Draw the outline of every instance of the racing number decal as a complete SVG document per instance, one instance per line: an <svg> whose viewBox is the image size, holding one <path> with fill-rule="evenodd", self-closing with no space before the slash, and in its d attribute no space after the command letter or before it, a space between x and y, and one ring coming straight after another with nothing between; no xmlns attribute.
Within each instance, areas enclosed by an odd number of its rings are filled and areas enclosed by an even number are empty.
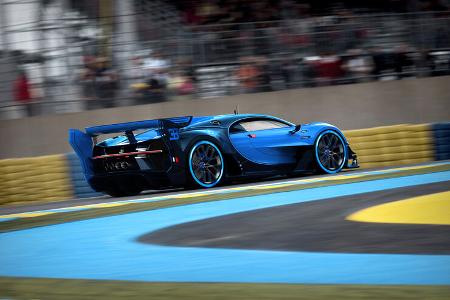
<svg viewBox="0 0 450 300"><path fill-rule="evenodd" d="M168 129L170 136L169 140L178 140L179 138L179 129L177 128L170 128Z"/></svg>

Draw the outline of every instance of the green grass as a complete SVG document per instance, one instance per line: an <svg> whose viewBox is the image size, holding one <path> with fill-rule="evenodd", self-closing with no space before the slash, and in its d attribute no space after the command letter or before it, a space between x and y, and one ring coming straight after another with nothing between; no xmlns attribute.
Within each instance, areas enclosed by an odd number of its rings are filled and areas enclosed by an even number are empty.
<svg viewBox="0 0 450 300"><path fill-rule="evenodd" d="M177 199L176 198L157 202L137 203L133 203L121 206L105 208L91 209L80 211L69 212L52 214L29 218L21 218L9 221L0 222L0 233L17 230L62 223L94 218L105 216L109 216L134 212L144 211L170 207L206 202L230 199L243 197L305 189L334 185L339 184L352 183L365 181L398 177L412 175L446 171L450 170L450 165L440 165L414 170L407 170L388 174L370 175L363 176L359 178L351 178L342 180L329 180L320 182L282 187L265 190L245 190L237 192L221 194L210 194L193 198Z"/></svg>
<svg viewBox="0 0 450 300"><path fill-rule="evenodd" d="M158 300L179 299L194 300L213 299L217 300L228 299L264 300L269 299L331 299L335 300L346 299L378 299L382 300L397 299L450 299L450 286L395 286L361 285L305 285L283 284L252 284L196 283L152 283L128 281L86 280L50 279L17 278L0 277L0 299L107 299L150 299Z"/></svg>

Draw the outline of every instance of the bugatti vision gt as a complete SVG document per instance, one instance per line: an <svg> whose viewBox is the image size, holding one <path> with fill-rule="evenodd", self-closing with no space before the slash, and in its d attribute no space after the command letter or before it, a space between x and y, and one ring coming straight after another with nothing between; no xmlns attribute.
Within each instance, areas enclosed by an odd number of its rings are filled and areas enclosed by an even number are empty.
<svg viewBox="0 0 450 300"><path fill-rule="evenodd" d="M225 115L194 117L190 116L87 127L84 132L76 129L69 129L69 141L79 158L87 181L94 190L103 192L113 196L135 195L146 189L184 186L210 188L227 181L249 178L270 177L278 175L289 175L305 172L336 173L345 168L358 168L357 156L351 149L343 133L336 127L327 123L295 124L272 116L252 114ZM100 141L100 137L118 133L120 134Z"/></svg>

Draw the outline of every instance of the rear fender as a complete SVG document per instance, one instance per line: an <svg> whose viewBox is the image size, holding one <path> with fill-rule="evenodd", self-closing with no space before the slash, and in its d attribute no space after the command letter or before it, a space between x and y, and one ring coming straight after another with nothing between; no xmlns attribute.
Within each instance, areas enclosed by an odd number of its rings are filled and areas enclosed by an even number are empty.
<svg viewBox="0 0 450 300"><path fill-rule="evenodd" d="M208 140L215 143L220 149L224 154L228 154L233 153L233 148L230 147L230 142L228 138L225 130L221 129L217 130L218 129L202 129L200 130L193 130L187 131L182 133L182 139L180 139L181 143L181 148L184 153L188 152L193 144L198 141L203 139Z"/></svg>
<svg viewBox="0 0 450 300"><path fill-rule="evenodd" d="M222 129L210 129L202 128L204 129L186 131L181 134L180 145L181 150L184 155L184 163L186 166L188 159L188 155L192 146L196 143L201 140L206 140L211 142L218 146L221 151L225 161L227 168L227 174L236 175L240 175L242 172L242 168L238 160L236 160L234 148L230 144L227 134L226 130Z"/></svg>

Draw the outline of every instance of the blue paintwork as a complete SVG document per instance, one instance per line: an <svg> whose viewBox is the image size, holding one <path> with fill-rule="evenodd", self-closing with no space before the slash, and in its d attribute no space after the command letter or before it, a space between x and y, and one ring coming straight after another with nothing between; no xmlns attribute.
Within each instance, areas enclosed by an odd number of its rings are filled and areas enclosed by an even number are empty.
<svg viewBox="0 0 450 300"><path fill-rule="evenodd" d="M69 129L69 142L79 158L83 168L86 180L90 183L90 180L94 174L91 161L93 148L92 137L100 134L104 134L145 129L153 129L145 132L138 137L136 141L142 141L156 138L160 136L159 128L164 127L164 121L169 121L174 124L178 124L190 121L191 125L210 119L212 117L198 117L194 118L190 117L177 117L163 120L149 120L96 126L86 128L84 133L76 129ZM118 137L110 139L104 142L107 146L123 144L126 138L125 136L118 136ZM103 143L102 141L99 145Z"/></svg>
<svg viewBox="0 0 450 300"><path fill-rule="evenodd" d="M145 120L143 121L139 121L123 123L111 124L107 125L103 125L88 127L85 130L88 135L92 136L102 134L107 134L112 133L123 132L128 130L130 131L142 129L155 128L159 128L160 124L159 120Z"/></svg>
<svg viewBox="0 0 450 300"><path fill-rule="evenodd" d="M187 173L187 155L195 142L201 139L209 139L219 145L227 163L231 163L234 167L233 176L246 176L286 174L294 170L309 171L314 167L312 163L313 155L299 155L300 152L305 153L308 147L312 147L319 134L326 130L333 130L340 134L347 145L345 138L340 130L334 126L326 123L303 124L301 131L294 134L288 133L294 128L294 124L272 116L253 114L244 114L240 115L227 115L192 117L183 117L155 120L150 120L95 126L86 128L86 133L79 131L75 134L71 133L71 144L82 162L86 177L93 188L99 191L107 190L109 184L113 184L114 180L109 180L110 173L101 178L92 172L91 158L93 145L87 141L98 135L119 132L123 135L100 142L95 146L102 147L125 145L131 143L123 133L129 131L145 130L134 134L137 143L161 138L166 148L162 151L173 157L179 157L178 165L165 166L163 170L167 175L171 186L182 186L186 181L184 177ZM266 119L280 121L287 124L286 128L249 132L243 134L229 135L229 129L234 123L250 119ZM247 134L255 134L256 138L250 139ZM302 162L297 160L302 156ZM137 174L143 170L136 170ZM167 161L173 161L169 157Z"/></svg>
<svg viewBox="0 0 450 300"><path fill-rule="evenodd" d="M102 195L102 194L95 192L88 184L85 177L85 173L82 166L80 161L74 152L65 154L67 161L69 169L71 182L72 187L75 198L80 198L97 197Z"/></svg>
<svg viewBox="0 0 450 300"><path fill-rule="evenodd" d="M187 222L258 209L337 197L450 180L450 172L438 173L356 183L256 196L155 210L74 222L0 234L0 276L125 280L200 282L256 282L334 284L413 284L450 285L450 255L361 254L327 253L251 250L168 247L137 243L136 238L145 233Z"/></svg>
<svg viewBox="0 0 450 300"><path fill-rule="evenodd" d="M92 163L90 159L92 156L92 151L93 143L91 137L77 129L69 129L69 142L72 147L79 158L81 163L86 180L88 181L93 175Z"/></svg>
<svg viewBox="0 0 450 300"><path fill-rule="evenodd" d="M201 186L207 188L213 187L219 183L223 175L224 169L224 162L222 154L220 150L217 146L212 143L208 141L200 141L193 146L189 154L189 168L192 178ZM192 157L193 153L198 146L203 145L201 144L206 144L210 145L215 148L219 155L222 162L221 169L221 173L219 177L216 181L209 184L206 184L197 179L194 173L192 166Z"/></svg>
<svg viewBox="0 0 450 300"><path fill-rule="evenodd" d="M298 146L301 144L308 145L300 140L298 133L293 135L288 132L294 128L293 127L280 128L239 133L230 134L230 139L236 149L248 160L261 164L271 164L269 165L295 163L295 148L291 148L294 146Z"/></svg>
<svg viewBox="0 0 450 300"><path fill-rule="evenodd" d="M161 135L158 129L151 129L135 135L137 142L140 142L148 140L155 139L161 137ZM105 140L101 144L108 146L112 146L128 144L128 140L125 135L121 135L116 137ZM189 128L199 124L213 120L216 117L210 116L202 116L200 117L193 117L189 125L185 127ZM116 132L120 132L125 130L121 129L123 130L113 131ZM151 119L152 123L148 124L154 124L153 122L157 120L152 120ZM175 130L178 128L168 129L170 130ZM169 120L173 120L176 118L171 118ZM138 129L144 129L148 127L146 127ZM176 141L176 138L171 139ZM127 122L122 124L128 124ZM103 126L109 126L108 124ZM114 127L117 129L118 127ZM186 119L181 119L184 120Z"/></svg>
<svg viewBox="0 0 450 300"><path fill-rule="evenodd" d="M273 165L286 164L292 164L296 162L296 157L297 147L305 147L314 145L315 142L320 134L328 130L336 131L342 138L344 145L348 143L340 130L334 126L326 123L312 123L310 124L303 124L301 130L294 134L289 133L294 129L295 125L291 124L284 128L280 128L239 133L230 134L230 139L232 144L242 156L249 160L259 164ZM269 117L270 119L279 120L281 119Z"/></svg>
<svg viewBox="0 0 450 300"><path fill-rule="evenodd" d="M311 137L308 141L312 144L314 143L314 142L317 138L319 134L326 130L332 130L338 133L343 139L346 144L348 143L342 131L335 126L334 125L322 122L313 122L315 123L303 124L302 126L302 130L308 131L304 134Z"/></svg>
<svg viewBox="0 0 450 300"><path fill-rule="evenodd" d="M130 122L113 124L88 127L86 129L86 133L92 136L100 134L117 133L117 132L132 131L141 129L156 128L160 128L162 120L170 121L175 124L179 124L187 122L191 125L214 118L210 116L204 116L202 117L178 117L163 119L147 120Z"/></svg>
<svg viewBox="0 0 450 300"><path fill-rule="evenodd" d="M328 133L332 133L335 134L335 131L331 130L326 130L321 133L317 138L315 144L315 154L316 160L320 168L325 172L329 174L332 174L340 172L346 163L346 160L348 156L347 152L347 148L343 139L340 135L336 134L336 135L341 141L344 146L344 159L341 166L335 170L329 170L323 166L323 165L320 161L318 155L318 145L320 138L324 135Z"/></svg>

